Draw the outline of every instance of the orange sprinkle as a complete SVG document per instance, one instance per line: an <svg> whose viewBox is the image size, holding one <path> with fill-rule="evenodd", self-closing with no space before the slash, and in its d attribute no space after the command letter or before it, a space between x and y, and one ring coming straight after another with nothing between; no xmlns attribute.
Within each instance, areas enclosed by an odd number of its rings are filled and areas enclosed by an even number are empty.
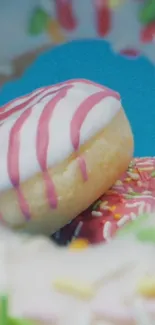
<svg viewBox="0 0 155 325"><path fill-rule="evenodd" d="M55 20L51 20L48 25L47 33L48 31L48 33L51 37L55 44L58 44L64 42L65 39L60 27L58 22Z"/></svg>
<svg viewBox="0 0 155 325"><path fill-rule="evenodd" d="M116 208L116 206L113 206L109 208L110 211L114 211Z"/></svg>
<svg viewBox="0 0 155 325"><path fill-rule="evenodd" d="M131 180L131 178L127 177L129 178L125 178L126 183L127 182L130 182Z"/></svg>
<svg viewBox="0 0 155 325"><path fill-rule="evenodd" d="M128 172L128 174L132 181L133 180L138 180L139 178L139 174L136 172Z"/></svg>
<svg viewBox="0 0 155 325"><path fill-rule="evenodd" d="M115 214L114 217L114 219L119 220L121 217L121 215L119 214Z"/></svg>
<svg viewBox="0 0 155 325"><path fill-rule="evenodd" d="M82 239L76 239L69 245L69 249L74 251L77 250L77 251L86 249L89 245L89 244L88 240Z"/></svg>

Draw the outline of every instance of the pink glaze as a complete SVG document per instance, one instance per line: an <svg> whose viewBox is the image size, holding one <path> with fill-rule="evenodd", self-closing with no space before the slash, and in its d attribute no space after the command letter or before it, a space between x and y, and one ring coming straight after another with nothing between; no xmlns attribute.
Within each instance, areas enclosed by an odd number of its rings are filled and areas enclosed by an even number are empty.
<svg viewBox="0 0 155 325"><path fill-rule="evenodd" d="M79 167L81 171L82 176L84 181L87 181L88 179L87 166L86 165L85 158L81 156L80 155L77 159L78 161Z"/></svg>
<svg viewBox="0 0 155 325"><path fill-rule="evenodd" d="M120 54L131 57L136 58L140 55L140 52L138 50L134 49L123 49L125 50L121 50Z"/></svg>
<svg viewBox="0 0 155 325"><path fill-rule="evenodd" d="M111 11L108 5L108 0L94 0L96 12L96 22L98 35L101 37L105 37L109 32L111 28Z"/></svg>
<svg viewBox="0 0 155 325"><path fill-rule="evenodd" d="M98 103L105 98L111 96L115 98L118 98L118 94L115 92L111 90L107 90L107 88L105 91L101 91L90 96L78 107L73 118L71 122L71 139L74 149L77 150L79 149L80 137L80 132L82 125L88 114L93 108Z"/></svg>
<svg viewBox="0 0 155 325"><path fill-rule="evenodd" d="M141 36L141 41L144 43L151 43L154 39L155 41L155 22L152 22L152 23L148 25L144 28L142 29Z"/></svg>
<svg viewBox="0 0 155 325"><path fill-rule="evenodd" d="M22 190L20 186L20 185L16 188L18 200L20 209L26 220L28 220L32 217L31 216L29 205L23 194Z"/></svg>
<svg viewBox="0 0 155 325"><path fill-rule="evenodd" d="M43 111L40 117L38 125L36 144L36 150L39 164L40 164L41 169L44 174L44 179L48 201L51 208L56 208L58 203L58 200L54 184L52 180L47 171L47 158L49 139L49 124L51 120L52 116L53 113L59 101L66 96L67 92L73 86L69 85L59 90L54 98L49 102L48 102Z"/></svg>
<svg viewBox="0 0 155 325"><path fill-rule="evenodd" d="M20 131L23 125L28 118L31 113L32 109L32 106L31 108L23 112L14 125L11 130L10 135L9 147L8 154L8 158L7 162L8 166L8 174L9 172L11 182L14 188L16 189L18 197L19 205L23 215L24 215L26 219L30 219L30 213L28 204L25 199L21 189L20 186L19 162L20 142Z"/></svg>
<svg viewBox="0 0 155 325"><path fill-rule="evenodd" d="M74 15L73 9L72 6L72 0L57 0L56 3L57 16L60 24L64 29L71 31L75 29L77 24L76 19Z"/></svg>
<svg viewBox="0 0 155 325"><path fill-rule="evenodd" d="M10 110L8 109L7 111L8 105L9 104L4 105L0 110L0 121L2 121L11 115L18 112L22 110L26 107L26 105L30 104L32 101L36 99L37 101L37 96L41 94L42 93L44 93L45 89L41 89L40 92L31 97L26 100L21 104L17 105ZM15 100L10 103L11 104L12 102L12 104L17 100ZM34 102L33 106L35 104Z"/></svg>

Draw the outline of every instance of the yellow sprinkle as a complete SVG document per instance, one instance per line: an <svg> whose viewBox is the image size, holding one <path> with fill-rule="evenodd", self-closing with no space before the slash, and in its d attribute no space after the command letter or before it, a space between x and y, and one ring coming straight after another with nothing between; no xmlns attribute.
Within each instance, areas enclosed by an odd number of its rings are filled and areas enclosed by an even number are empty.
<svg viewBox="0 0 155 325"><path fill-rule="evenodd" d="M138 173L136 173L128 172L127 174L129 175L132 180L138 180L139 178L139 177Z"/></svg>
<svg viewBox="0 0 155 325"><path fill-rule="evenodd" d="M126 178L125 179L126 182L130 182L131 180L132 179L128 177Z"/></svg>
<svg viewBox="0 0 155 325"><path fill-rule="evenodd" d="M75 239L77 240L73 240L73 242L69 245L69 249L72 250L76 251L75 250L79 251L77 250L82 250L86 249L89 245L89 242L87 240L83 239Z"/></svg>
<svg viewBox="0 0 155 325"><path fill-rule="evenodd" d="M114 211L116 208L116 206L113 206L109 208L110 211Z"/></svg>
<svg viewBox="0 0 155 325"><path fill-rule="evenodd" d="M141 295L148 298L155 298L155 278L150 277L146 277L142 279L141 280L138 284L137 287L137 292Z"/></svg>
<svg viewBox="0 0 155 325"><path fill-rule="evenodd" d="M124 0L109 0L109 8L113 9L117 8L123 4L124 2Z"/></svg>
<svg viewBox="0 0 155 325"><path fill-rule="evenodd" d="M115 183L115 185L117 185L118 186L123 184L121 180L117 180Z"/></svg>
<svg viewBox="0 0 155 325"><path fill-rule="evenodd" d="M103 201L100 205L100 207L101 209L105 207L108 203L108 201Z"/></svg>
<svg viewBox="0 0 155 325"><path fill-rule="evenodd" d="M137 168L141 171L146 171L153 170L153 166L151 167L147 167Z"/></svg>
<svg viewBox="0 0 155 325"><path fill-rule="evenodd" d="M47 29L48 33L51 37L54 43L58 44L64 42L65 39L60 27L59 23L55 20L51 20L49 24L48 23L48 27Z"/></svg>
<svg viewBox="0 0 155 325"><path fill-rule="evenodd" d="M119 220L121 217L121 215L119 214L115 214L114 217L114 219Z"/></svg>
<svg viewBox="0 0 155 325"><path fill-rule="evenodd" d="M74 282L68 279L56 279L56 280L53 284L55 288L59 291L76 296L83 299L89 299L93 297L95 293L95 292L94 288L90 285L87 285L83 283Z"/></svg>

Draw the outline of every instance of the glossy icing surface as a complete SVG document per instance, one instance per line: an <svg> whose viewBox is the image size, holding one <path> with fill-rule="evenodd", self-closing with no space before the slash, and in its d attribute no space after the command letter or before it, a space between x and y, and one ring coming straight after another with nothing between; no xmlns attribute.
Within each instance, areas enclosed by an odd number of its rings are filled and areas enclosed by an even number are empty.
<svg viewBox="0 0 155 325"><path fill-rule="evenodd" d="M0 108L0 153L1 157L0 164L0 191L13 187L18 187L21 182L31 177L38 172L44 172L46 177L47 169L61 162L66 158L74 151L78 151L79 147L107 125L119 110L121 106L119 94L104 87L85 80L71 80L57 85L39 89L28 95L17 99ZM83 172L83 177L87 178L85 167L80 160L80 165ZM56 205L54 197L51 205ZM54 191L51 184L50 191Z"/></svg>

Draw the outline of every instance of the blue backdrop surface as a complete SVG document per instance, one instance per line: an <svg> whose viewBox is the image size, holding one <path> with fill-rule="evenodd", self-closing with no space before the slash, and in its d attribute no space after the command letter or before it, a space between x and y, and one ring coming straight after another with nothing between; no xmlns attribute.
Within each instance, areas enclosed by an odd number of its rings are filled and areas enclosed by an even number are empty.
<svg viewBox="0 0 155 325"><path fill-rule="evenodd" d="M49 51L39 57L25 73L21 79L7 84L1 89L0 96L0 106L12 99L29 92L38 87L52 84L72 78L87 78L103 84L120 92L122 97L122 102L129 119L131 123L135 139L135 156L155 156L155 67L149 63L146 59L142 58L135 60L129 60L113 53L110 49L108 44L102 41L78 41L63 45Z"/></svg>

